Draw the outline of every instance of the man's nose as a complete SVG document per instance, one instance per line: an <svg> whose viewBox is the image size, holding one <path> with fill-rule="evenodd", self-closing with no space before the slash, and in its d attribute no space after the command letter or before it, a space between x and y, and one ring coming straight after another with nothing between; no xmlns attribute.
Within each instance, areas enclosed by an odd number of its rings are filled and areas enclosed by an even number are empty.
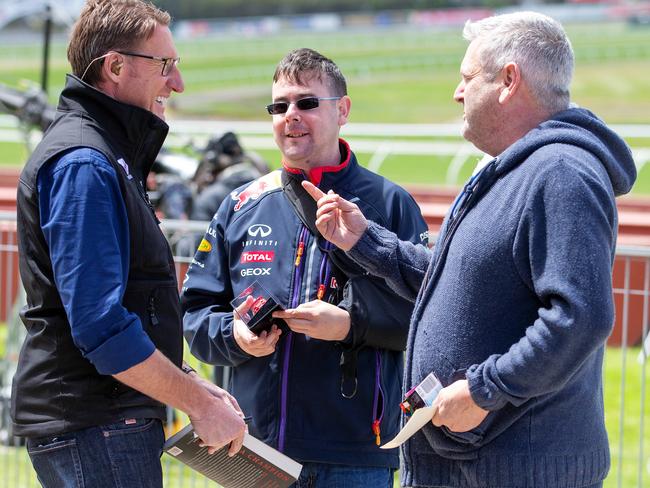
<svg viewBox="0 0 650 488"><path fill-rule="evenodd" d="M287 110L285 114L285 118L288 119L296 120L301 117L300 116L300 111L297 107L295 103L296 102L290 103L289 104Z"/></svg>
<svg viewBox="0 0 650 488"><path fill-rule="evenodd" d="M168 78L167 85L174 91L180 93L184 92L184 83L179 69L176 64L172 70Z"/></svg>
<svg viewBox="0 0 650 488"><path fill-rule="evenodd" d="M454 92L453 97L455 101L459 103L463 103L464 97L464 83L462 80L457 86Z"/></svg>

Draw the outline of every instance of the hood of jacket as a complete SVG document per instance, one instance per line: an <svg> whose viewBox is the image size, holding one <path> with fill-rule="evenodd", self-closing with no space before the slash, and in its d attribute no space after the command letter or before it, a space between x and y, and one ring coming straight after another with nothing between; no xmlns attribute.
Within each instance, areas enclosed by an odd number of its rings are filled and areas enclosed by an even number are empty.
<svg viewBox="0 0 650 488"><path fill-rule="evenodd" d="M615 195L618 196L629 192L636 180L637 172L631 151L625 141L589 110L578 108L572 108L554 114L550 119L546 120L504 151L497 159L494 169L494 177L498 177L508 172L526 159L534 152L542 147L553 144L563 144L576 146L593 154L605 168L610 178Z"/></svg>

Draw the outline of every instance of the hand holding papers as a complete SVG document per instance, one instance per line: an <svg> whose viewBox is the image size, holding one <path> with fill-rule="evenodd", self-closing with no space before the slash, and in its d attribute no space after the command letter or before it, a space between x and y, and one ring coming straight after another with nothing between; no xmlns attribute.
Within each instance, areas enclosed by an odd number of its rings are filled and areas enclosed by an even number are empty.
<svg viewBox="0 0 650 488"><path fill-rule="evenodd" d="M411 437L427 423L431 421L437 410L437 407L423 407L416 410L414 414L410 418L394 439L393 439L379 448L384 449L390 449L398 447Z"/></svg>
<svg viewBox="0 0 650 488"><path fill-rule="evenodd" d="M432 371L420 384L412 388L405 396L405 400L399 405L406 415L410 415L410 418L395 438L381 447L383 449L389 449L398 447L412 436L428 422L431 421L437 411L437 407L432 406L435 399L442 388L442 385Z"/></svg>

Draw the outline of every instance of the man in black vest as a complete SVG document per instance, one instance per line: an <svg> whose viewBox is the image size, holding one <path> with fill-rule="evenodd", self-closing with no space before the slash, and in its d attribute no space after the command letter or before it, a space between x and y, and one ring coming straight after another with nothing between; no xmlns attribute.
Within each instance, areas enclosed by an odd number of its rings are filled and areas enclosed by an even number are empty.
<svg viewBox="0 0 650 488"><path fill-rule="evenodd" d="M27 332L13 386L11 410L16 434L27 437L27 449L42 486L162 486L161 454L164 437L161 420L165 418L165 403L186 411L203 442L215 450L230 443L230 454L239 450L246 429L237 402L224 391L181 369L182 357L181 319L173 257L149 202L143 184L169 129L164 120L165 103L172 92L183 92L183 82L177 66L179 59L169 30L170 15L141 0L88 0L72 33L68 54L72 69L60 98L56 118L23 170L18 189L18 225L21 275L27 294L27 305L21 314Z"/></svg>

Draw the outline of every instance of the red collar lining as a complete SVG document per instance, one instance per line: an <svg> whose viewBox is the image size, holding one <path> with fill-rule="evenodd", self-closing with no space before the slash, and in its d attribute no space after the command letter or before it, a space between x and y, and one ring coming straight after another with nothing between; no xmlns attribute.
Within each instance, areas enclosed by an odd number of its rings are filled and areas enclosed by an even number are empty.
<svg viewBox="0 0 650 488"><path fill-rule="evenodd" d="M346 156L344 160L336 165L326 166L321 166L311 169L308 174L309 180L312 183L317 186L321 184L323 173L330 172L337 172L342 170L348 166L351 157L351 153L349 145L345 140L339 138L339 146L346 152ZM286 171L293 174L300 174L304 172L297 168L289 167L283 160L283 166Z"/></svg>

